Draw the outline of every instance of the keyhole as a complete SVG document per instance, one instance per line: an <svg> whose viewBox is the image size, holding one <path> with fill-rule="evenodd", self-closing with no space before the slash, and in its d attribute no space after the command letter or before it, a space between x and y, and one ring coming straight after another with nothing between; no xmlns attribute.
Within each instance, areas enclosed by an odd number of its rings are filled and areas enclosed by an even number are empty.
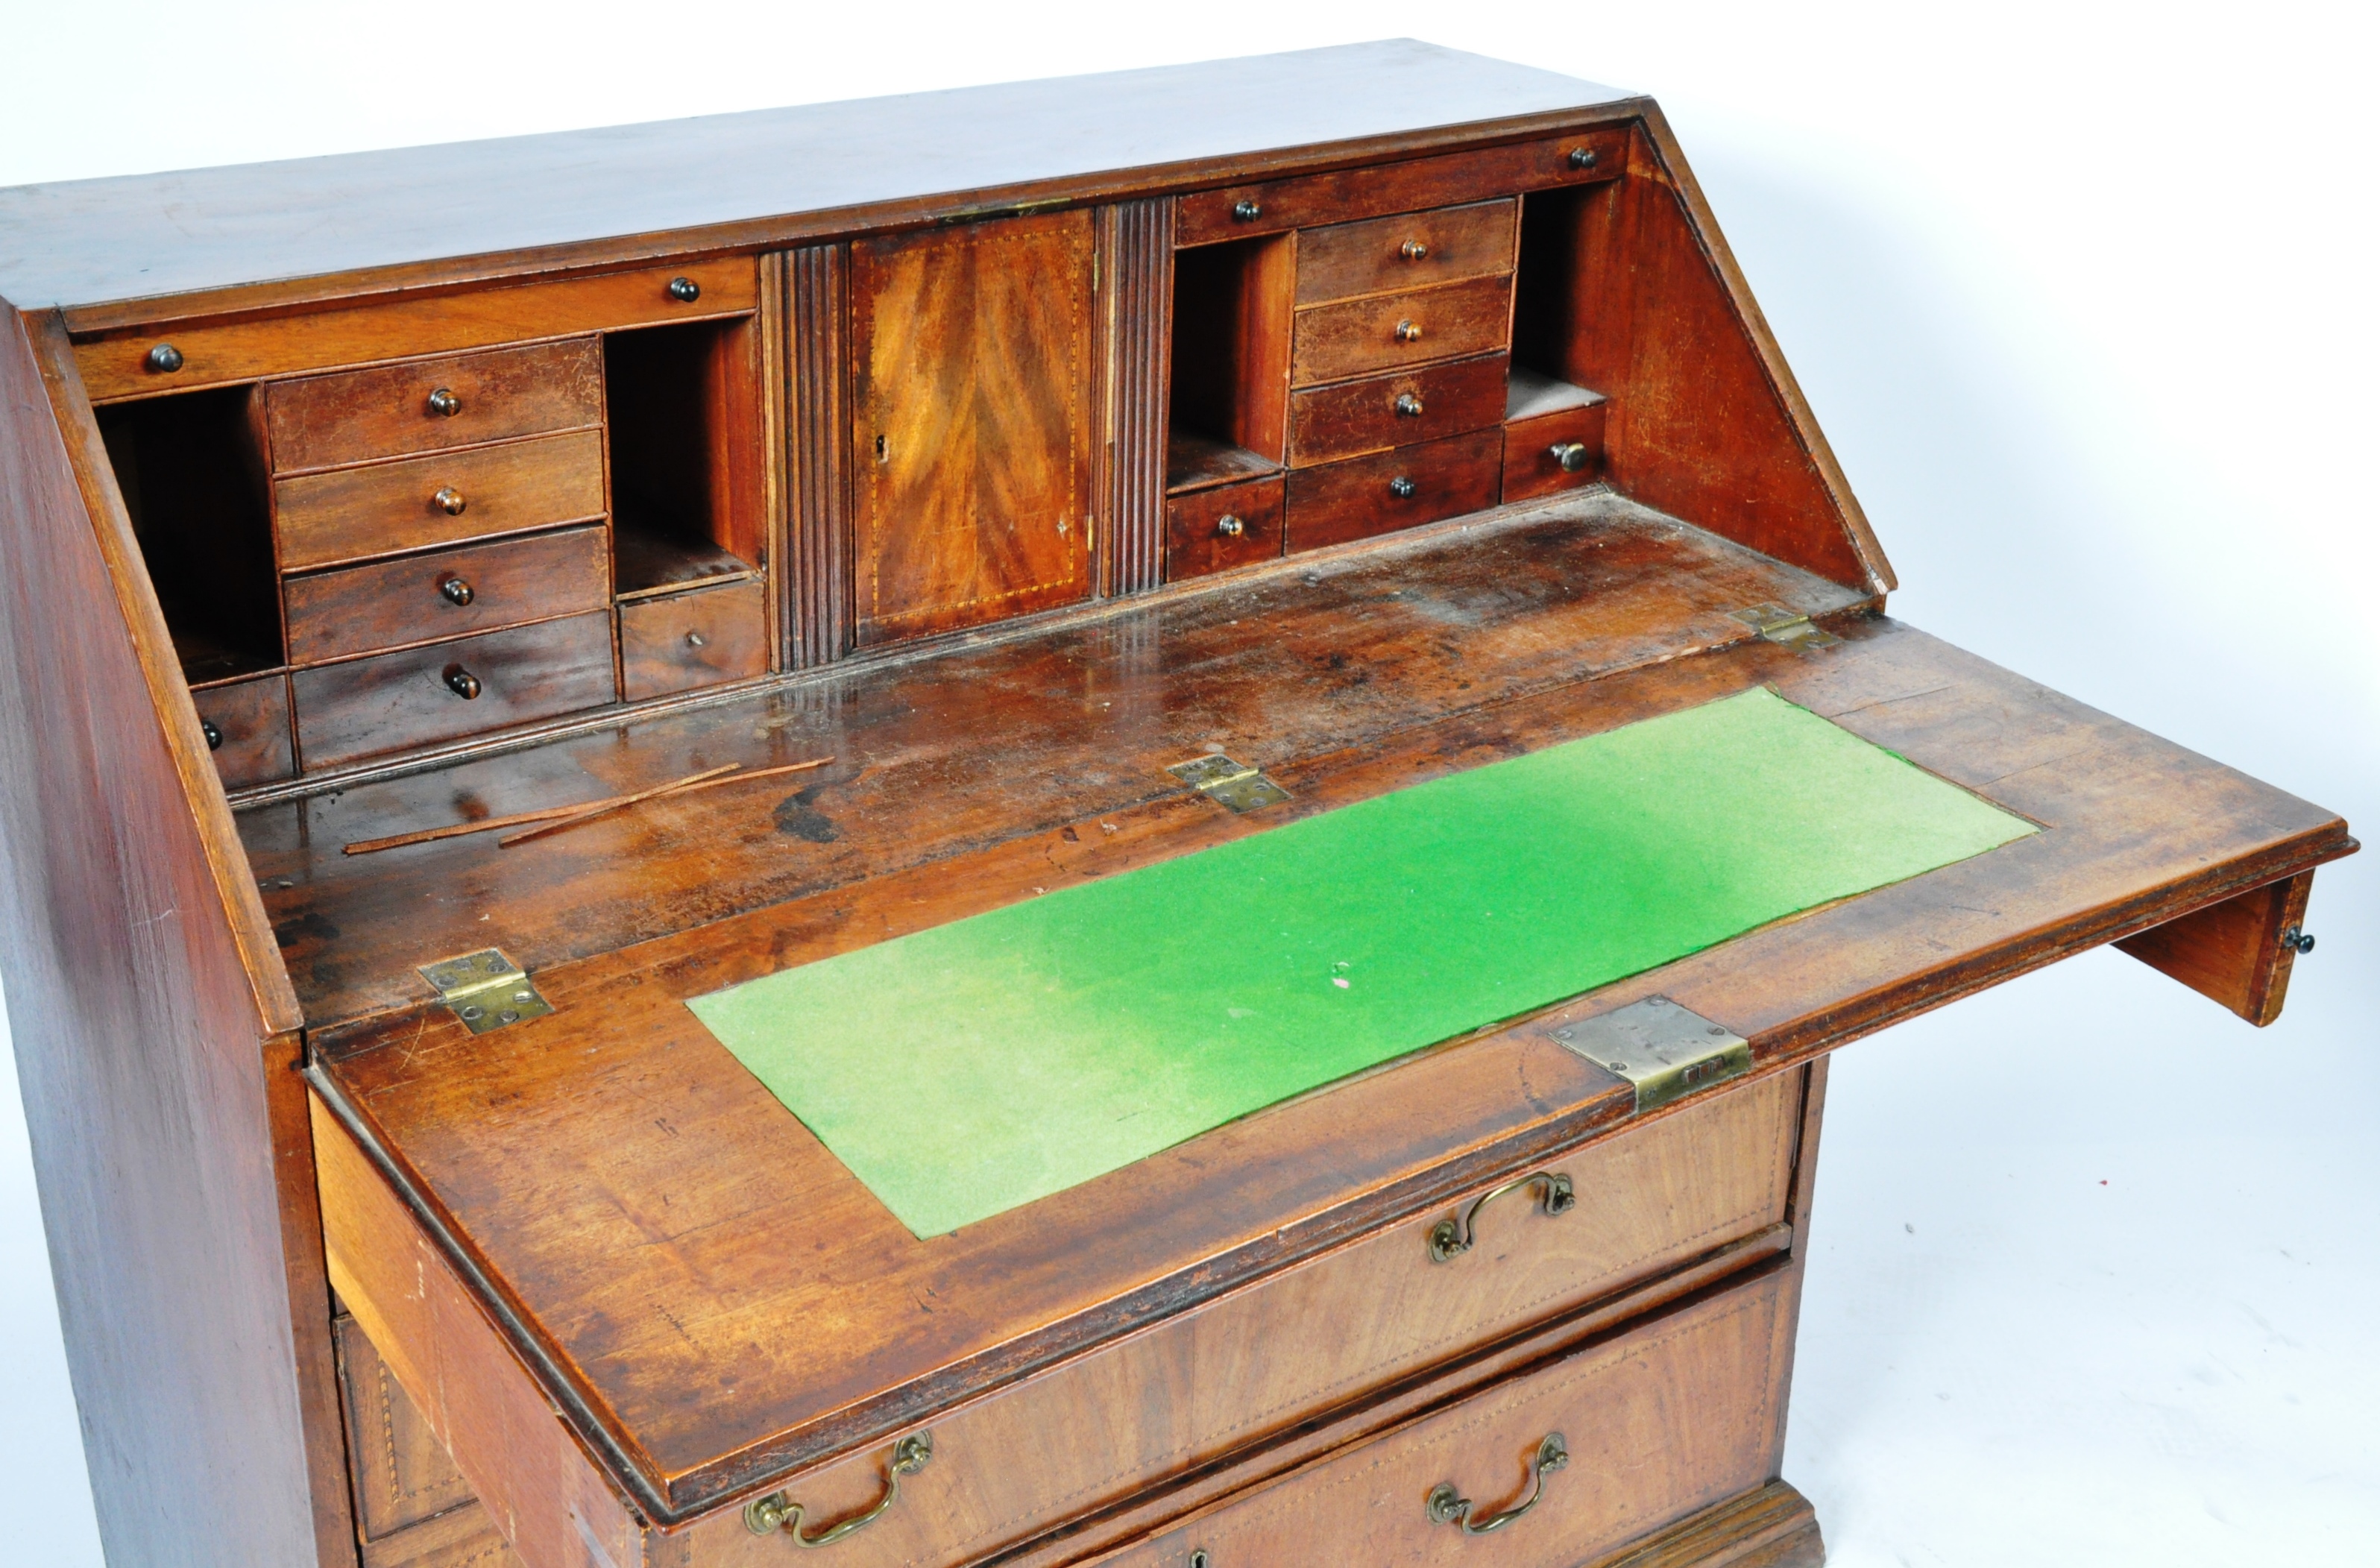
<svg viewBox="0 0 2380 1568"><path fill-rule="evenodd" d="M886 435L879 433L874 442L876 460L880 464L888 462L888 441Z"/></svg>

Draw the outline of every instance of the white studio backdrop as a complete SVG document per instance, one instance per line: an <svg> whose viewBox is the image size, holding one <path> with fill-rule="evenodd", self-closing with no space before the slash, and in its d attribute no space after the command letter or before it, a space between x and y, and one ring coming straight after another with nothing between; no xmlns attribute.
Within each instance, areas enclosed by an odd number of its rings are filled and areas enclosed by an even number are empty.
<svg viewBox="0 0 2380 1568"><path fill-rule="evenodd" d="M2370 472L2380 404L2373 276L2375 144L2367 73L2380 30L2370 6L1693 4L1307 5L1209 0L1194 7L474 4L467 7L8 3L9 91L0 102L0 185L510 134L1205 58L1406 34L1653 93L1669 113L1770 322L1904 581L1892 613L2044 682L2380 829L2380 546ZM2365 1564L2380 1559L2380 878L2357 859L2321 874L2288 1015L2261 1033L2118 954L2099 952L1849 1048L1835 1062L1786 1474L1815 1500L1838 1564ZM0 1502L17 1562L88 1568L99 1560L14 1080L0 1100Z"/></svg>

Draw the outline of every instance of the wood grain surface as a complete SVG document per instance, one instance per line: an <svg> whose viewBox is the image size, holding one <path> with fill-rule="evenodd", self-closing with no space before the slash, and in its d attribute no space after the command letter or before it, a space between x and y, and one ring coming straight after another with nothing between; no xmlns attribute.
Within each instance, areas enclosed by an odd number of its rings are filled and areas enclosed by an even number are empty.
<svg viewBox="0 0 2380 1568"><path fill-rule="evenodd" d="M283 583L291 662L310 663L602 608L609 600L610 565L607 532L594 526L411 555L390 561L290 577ZM450 582L461 582L468 590L468 602L459 604L443 589Z"/></svg>
<svg viewBox="0 0 2380 1568"><path fill-rule="evenodd" d="M1433 441L1500 423L1507 400L1507 357L1500 353L1293 393L1290 407L1290 463L1293 469ZM1494 504L1492 493L1482 506Z"/></svg>
<svg viewBox="0 0 2380 1568"><path fill-rule="evenodd" d="M634 701L759 675L767 672L765 586L760 581L747 581L625 604L618 609L623 700Z"/></svg>
<svg viewBox="0 0 2380 1568"><path fill-rule="evenodd" d="M298 1067L299 1021L198 722L61 327L0 314L0 824L8 850L0 859L0 964L66 1345L96 1496L174 1498L171 1509L102 1508L98 1529L112 1561L250 1567L352 1550L342 1445Z"/></svg>
<svg viewBox="0 0 2380 1568"><path fill-rule="evenodd" d="M582 337L267 383L263 395L272 467L278 472L299 471L601 424L603 417L602 359L597 340ZM441 413L430 398L441 390L455 400L453 414Z"/></svg>
<svg viewBox="0 0 2380 1568"><path fill-rule="evenodd" d="M855 638L863 646L960 627L1085 599L1090 591L1091 447L1096 430L1091 215L1072 211L856 243L852 248L854 546Z"/></svg>
<svg viewBox="0 0 2380 1568"><path fill-rule="evenodd" d="M285 571L303 570L601 517L605 511L603 440L599 432L587 430L275 480L273 485L280 565ZM461 497L460 512L441 499L450 492Z"/></svg>
<svg viewBox="0 0 2380 1568"><path fill-rule="evenodd" d="M1501 350L1509 345L1512 284L1506 274L1397 294L1378 296L1298 310L1293 357L1293 383L1301 386L1356 377L1432 361Z"/></svg>
<svg viewBox="0 0 2380 1568"><path fill-rule="evenodd" d="M1282 553L1283 480L1276 477L1203 490L1171 498L1166 504L1165 574L1168 581L1179 581L1278 556ZM1227 531L1222 526L1226 517L1236 520L1237 531Z"/></svg>
<svg viewBox="0 0 2380 1568"><path fill-rule="evenodd" d="M291 679L301 761L310 768L333 766L374 753L400 749L609 703L615 699L610 616L599 611L296 671ZM477 694L466 698L448 677L476 679Z"/></svg>
<svg viewBox="0 0 2380 1568"><path fill-rule="evenodd" d="M2297 950L2282 942L2282 933L2301 927L2312 883L2312 873L2301 873L2216 904L2118 942L2122 951L2179 980L2261 1027L2277 1020L2285 1000Z"/></svg>
<svg viewBox="0 0 2380 1568"><path fill-rule="evenodd" d="M227 788L286 778L295 772L289 697L285 675L276 674L207 687L191 694L205 733L212 726L209 741L216 769Z"/></svg>
<svg viewBox="0 0 2380 1568"><path fill-rule="evenodd" d="M1519 201L1506 198L1431 211L1305 229L1300 232L1295 299L1300 308L1363 296L1411 290L1475 277L1510 273L1514 263Z"/></svg>
<svg viewBox="0 0 2380 1568"><path fill-rule="evenodd" d="M1354 458L1292 470L1287 481L1286 549L1292 553L1351 541L1487 509L1496 504L1503 443L1501 432L1491 428Z"/></svg>

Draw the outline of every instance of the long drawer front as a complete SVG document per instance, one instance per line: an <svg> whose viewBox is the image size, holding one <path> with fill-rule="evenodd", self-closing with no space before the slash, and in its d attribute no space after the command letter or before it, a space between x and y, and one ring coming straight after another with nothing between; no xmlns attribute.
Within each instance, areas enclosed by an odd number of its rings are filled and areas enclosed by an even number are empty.
<svg viewBox="0 0 2380 1568"><path fill-rule="evenodd" d="M1310 1420L1691 1265L1720 1273L1772 1255L1788 1209L1801 1116L1802 1076L1784 1075L1726 1090L1652 1124L1589 1143L1439 1209L1381 1230L934 1417L882 1444L786 1479L781 1496L816 1527L866 1512L880 1499L896 1440L925 1437L932 1459L903 1481L898 1505L835 1547L845 1568L956 1568L1242 1453L1254 1453ZM464 1298L459 1281L427 1288L428 1245L391 1246L412 1223L334 1121L316 1116L331 1279L452 1446L462 1470L485 1484L523 1486L519 1497L487 1496L497 1514L524 1521L515 1543L532 1568L584 1560L554 1524L548 1545L528 1538L556 1478L534 1483L516 1453L474 1453L470 1433L504 1426L545 1402L493 1337L478 1349L455 1338ZM741 1508L722 1510L670 1532L671 1561L694 1568L779 1563L786 1544L749 1529ZM508 1388L439 1373L460 1361L510 1367Z"/></svg>
<svg viewBox="0 0 2380 1568"><path fill-rule="evenodd" d="M1145 1542L1097 1560L1105 1568L1259 1568L1324 1562L1478 1568L1576 1568L1770 1479L1779 1438L1784 1354L1792 1331L1788 1275L1779 1270L1573 1353L1223 1501Z"/></svg>

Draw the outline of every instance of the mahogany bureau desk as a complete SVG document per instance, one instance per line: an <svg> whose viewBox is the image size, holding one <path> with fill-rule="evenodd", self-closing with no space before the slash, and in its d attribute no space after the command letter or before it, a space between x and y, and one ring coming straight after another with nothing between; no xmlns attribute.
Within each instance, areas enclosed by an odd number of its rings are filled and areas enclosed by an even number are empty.
<svg viewBox="0 0 2380 1568"><path fill-rule="evenodd" d="M113 1564L765 1568L819 1550L845 1568L1816 1563L1818 1523L1779 1472L1827 1051L1917 1012L2111 941L2259 1026L2279 1013L2313 869L2356 848L2338 818L1938 642L1884 613L1893 577L1652 101L1410 42L616 129L0 191L0 755L7 995L102 1529ZM2009 816L2022 837L1463 1031L941 1234L913 1233L687 1009L722 988L1264 836L1631 724L1766 691ZM457 828L636 795L705 774L694 786L520 843Z"/></svg>

